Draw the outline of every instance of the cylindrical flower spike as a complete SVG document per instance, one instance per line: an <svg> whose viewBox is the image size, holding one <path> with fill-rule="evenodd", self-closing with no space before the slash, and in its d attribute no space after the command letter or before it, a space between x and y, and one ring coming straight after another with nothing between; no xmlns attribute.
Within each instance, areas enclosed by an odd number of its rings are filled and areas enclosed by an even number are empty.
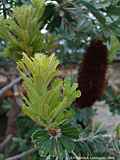
<svg viewBox="0 0 120 160"><path fill-rule="evenodd" d="M93 40L87 50L84 56L82 64L81 63L78 75L78 82L79 86L78 88L81 92L81 97L77 98L76 101L76 105L78 108L82 108L89 107L93 105L95 101L101 97L104 91L106 84L106 75L108 60L108 51L106 45L105 46L101 40Z"/></svg>

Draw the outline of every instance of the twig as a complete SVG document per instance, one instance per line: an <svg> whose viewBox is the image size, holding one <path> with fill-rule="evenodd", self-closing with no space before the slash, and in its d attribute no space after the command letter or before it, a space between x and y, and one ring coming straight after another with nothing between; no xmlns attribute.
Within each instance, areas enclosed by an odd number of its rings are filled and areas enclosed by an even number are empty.
<svg viewBox="0 0 120 160"><path fill-rule="evenodd" d="M16 135L17 128L16 123L17 118L20 112L20 109L22 104L20 102L20 97L16 95L15 97L15 92L17 91L17 87L16 83L13 87L14 96L12 98L13 106L9 111L7 114L8 120L7 128L6 131L6 135L13 134L11 135Z"/></svg>
<svg viewBox="0 0 120 160"><path fill-rule="evenodd" d="M2 96L5 92L11 88L16 84L20 82L21 78L17 78L10 83L4 87L0 90L0 97L2 97Z"/></svg>
<svg viewBox="0 0 120 160"><path fill-rule="evenodd" d="M7 114L8 120L7 124L6 135L7 135L11 134L15 136L16 134L17 129L16 122L17 118L20 113L20 109L21 107L20 102L20 98L15 96L12 98L13 107L12 105L11 109L10 109Z"/></svg>
<svg viewBox="0 0 120 160"><path fill-rule="evenodd" d="M37 148L33 148L29 150L17 155L6 159L7 160L17 160L22 158L33 153L37 151Z"/></svg>
<svg viewBox="0 0 120 160"><path fill-rule="evenodd" d="M12 139L12 135L8 135L4 141L0 144L0 152L2 152L6 146L11 140Z"/></svg>

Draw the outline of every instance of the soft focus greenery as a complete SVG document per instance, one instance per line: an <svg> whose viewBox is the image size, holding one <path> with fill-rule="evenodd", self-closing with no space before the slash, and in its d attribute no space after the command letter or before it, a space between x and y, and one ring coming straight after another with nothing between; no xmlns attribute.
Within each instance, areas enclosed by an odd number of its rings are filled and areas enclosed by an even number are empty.
<svg viewBox="0 0 120 160"><path fill-rule="evenodd" d="M115 1L111 0L98 0L93 2L92 0L60 0L52 1L45 0L45 5L42 9L41 14L43 13L42 19L40 21L39 29L44 28L45 35L49 33L55 36L58 40L58 46L56 50L56 54L59 58L62 63L79 63L80 60L84 52L84 48L88 45L89 41L94 38L102 38L109 46L114 46L114 44L118 44L117 47L119 49L118 41L120 40L120 15L119 11L120 7L120 1L118 0ZM5 17L7 18L11 17L11 12L15 6L22 6L24 3L28 9L30 7L34 8L32 4L34 0L32 2L28 0L24 1L25 0L10 0L7 2L4 1L5 5L3 11L3 5L1 1L1 7L0 7L2 18L4 13L9 16ZM29 18L31 21L29 29L31 35L33 36L34 32L32 34L32 26L34 19L31 14ZM112 53L110 50L110 62L111 62L117 52L111 47ZM29 43L29 49L32 53L34 50L34 44ZM39 0L36 0L35 3L40 5ZM43 42L37 43L42 46ZM40 12L39 8L34 7ZM39 36L38 30L36 26L37 33ZM37 45L37 49L41 50L40 49ZM44 12L42 11L44 7ZM114 36L114 41L112 40ZM23 17L26 17L22 14ZM37 27L39 24L36 24ZM5 7L9 6L9 8ZM30 40L31 43L31 37ZM20 42L23 43L25 42Z"/></svg>
<svg viewBox="0 0 120 160"><path fill-rule="evenodd" d="M41 24L40 20L44 11L45 5L44 7L44 2L41 0L36 1L34 0L32 3L32 5L24 5L20 7L16 7L11 15L11 17L7 19L1 18L0 21L0 38L4 40L7 44L7 45L4 51L9 57L14 58L20 58L22 57L21 53L24 52L30 56L36 52L38 52L44 50L46 47L46 45L43 39L45 39L39 30Z"/></svg>

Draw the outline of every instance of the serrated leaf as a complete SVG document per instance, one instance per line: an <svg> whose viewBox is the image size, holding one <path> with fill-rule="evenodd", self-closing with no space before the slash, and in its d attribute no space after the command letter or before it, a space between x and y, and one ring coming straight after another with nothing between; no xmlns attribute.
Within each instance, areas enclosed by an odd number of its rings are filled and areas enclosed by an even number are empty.
<svg viewBox="0 0 120 160"><path fill-rule="evenodd" d="M59 70L58 72L57 67L59 63L55 55L48 56L40 54L35 54L35 58L30 58L25 54L23 54L23 59L17 63L18 65L18 69L22 78L24 81L24 85L27 92L27 98L23 96L24 102L24 103L22 111L33 120L42 127L46 127L47 128L51 127L52 128L60 126L63 123L67 122L71 119L72 113L73 111L67 108L70 108L72 103L76 98L76 97L80 96L80 91L76 91L77 85L78 84L70 84L70 81L62 80L61 79L57 80L56 81L55 77L58 76Z"/></svg>

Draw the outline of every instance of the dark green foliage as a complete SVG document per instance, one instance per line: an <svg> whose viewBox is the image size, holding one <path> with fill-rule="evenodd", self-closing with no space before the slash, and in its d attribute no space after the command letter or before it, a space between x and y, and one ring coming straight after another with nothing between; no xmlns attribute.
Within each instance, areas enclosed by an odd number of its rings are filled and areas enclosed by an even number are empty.
<svg viewBox="0 0 120 160"><path fill-rule="evenodd" d="M115 94L112 88L110 87L108 87L103 97L101 98L104 99L109 106L110 111L114 114L120 114L120 95L119 94Z"/></svg>
<svg viewBox="0 0 120 160"><path fill-rule="evenodd" d="M117 3L118 2L107 1L109 0L99 1L94 1L94 2L91 0L87 1L83 0L67 1L69 0L62 1L56 0L57 4L50 2L46 8L45 17L44 15L45 23L48 23L47 28L49 30L58 35L59 35L60 39L64 40L64 42L59 48L56 52L62 63L72 63L79 62L79 59L81 59L83 53L83 49L87 46L90 40L96 37L99 38L103 37L104 41L110 42L110 46L113 42L111 40L111 36L115 35L119 40L120 31L119 33L120 27L120 15L118 14L115 16L109 9L112 5L112 9L115 10ZM110 52L110 56L111 58L111 54Z"/></svg>
<svg viewBox="0 0 120 160"><path fill-rule="evenodd" d="M38 127L31 119L27 117L22 115L23 116L19 116L17 120L17 136L18 136L22 138L28 140L26 141L30 140L30 138L33 132L37 129L38 129Z"/></svg>
<svg viewBox="0 0 120 160"><path fill-rule="evenodd" d="M32 136L33 143L38 147L40 156L46 157L49 156L52 158L53 157L57 157L61 160L63 159L75 149L75 144L74 140L79 137L79 129L67 124L68 125L65 125L61 126L61 129L59 135L56 135L56 137L52 136L49 131L42 129L37 130Z"/></svg>
<svg viewBox="0 0 120 160"><path fill-rule="evenodd" d="M78 152L79 153L75 152L80 156L81 153L81 156L86 156L90 157L95 156L101 156L101 157L106 154L107 150L108 144L107 142L109 138L104 138L104 135L107 133L105 129L103 127L102 129L99 124L93 127L96 127L91 130L92 129L88 128L84 129L82 133L81 132L80 137L77 143L77 146L75 146L79 148L76 148L76 152L77 150Z"/></svg>
<svg viewBox="0 0 120 160"><path fill-rule="evenodd" d="M6 17L7 19L8 15L9 17L12 11L15 6L19 6L24 4L28 4L32 1L30 0L1 0L0 3L0 15L3 15L5 19Z"/></svg>
<svg viewBox="0 0 120 160"><path fill-rule="evenodd" d="M92 0L86 1L85 0L79 1L81 0L69 1L68 0L62 1L57 0L55 1L49 1L45 0L46 6L45 11L42 18L42 26L43 28L46 24L46 28L58 37L63 40L65 40L65 43L61 46L59 46L59 48L56 52L62 63L68 62L67 63L79 62L83 53L83 50L91 39L97 37L101 37L106 41L110 41L111 37L114 34L119 40L120 31L120 22L119 13L118 9L120 4L118 2L114 2L106 0L102 1L95 1L93 2ZM14 1L10 0L11 6L13 9L15 5L16 6L20 6L27 3L27 7L32 2L28 0L16 0ZM115 11L117 12L115 15ZM112 43L111 41L110 44Z"/></svg>
<svg viewBox="0 0 120 160"><path fill-rule="evenodd" d="M38 155L38 152L36 152L32 155L32 159L39 160L44 160L47 158L51 157L50 160L55 160L55 156L53 159L53 153L57 153L57 158L59 155L59 160L63 160L63 157L77 159L76 157L89 157L89 160L90 160L90 157L106 157L106 159L109 157L114 157L118 160L120 155L119 151L120 147L119 139L118 139L114 136L119 134L112 135L108 134L106 130L100 125L102 124L97 124L91 128L82 129L76 125L72 126L70 125L72 124L62 125L61 128L64 134L61 134L61 137L52 137L46 129L45 131L42 127L41 129L36 126L31 120L26 117L21 116L23 117L18 118L18 137L12 139L12 142L9 147L10 147L8 151L6 156L9 156L10 153L17 153L15 154L25 151L32 147L30 138L31 134L33 138L33 142L36 144L35 147L38 147L38 151L41 156ZM64 146L66 148L69 154L65 154ZM22 160L27 159L25 160L29 159L29 156L25 156ZM21 130L25 130L23 131L21 133ZM54 141L54 146L52 146L53 144ZM45 151L44 153L41 151ZM33 136L32 134L34 132ZM53 149L56 148L56 150ZM33 126L32 128L30 127ZM59 144L59 149L58 147ZM51 153L49 154L46 153Z"/></svg>
<svg viewBox="0 0 120 160"><path fill-rule="evenodd" d="M75 107L74 105L76 116L75 114L75 119L76 123L80 125L84 128L85 128L91 124L92 124L92 117L96 114L96 110L92 108L88 107L80 109L79 108L75 108Z"/></svg>
<svg viewBox="0 0 120 160"><path fill-rule="evenodd" d="M88 129L88 135L86 131L84 136L84 132L83 134L79 140L78 145L77 145L79 149L78 150L76 155L79 157L79 156L86 157L88 156L89 158L89 160L92 158L90 157L98 157L102 159L103 158L109 159L110 158L118 160L120 155L120 144L119 139L115 138L114 135L111 135L107 134L105 130L98 127L100 125L98 125L96 129L91 132Z"/></svg>
<svg viewBox="0 0 120 160"><path fill-rule="evenodd" d="M14 7L15 3L15 1L13 0L1 0L0 3L0 15L3 15L5 19L6 17L7 19L8 14L9 16L11 12L13 7Z"/></svg>
<svg viewBox="0 0 120 160"><path fill-rule="evenodd" d="M40 52L44 51L45 52L46 45L43 39L44 39L44 37L41 33L39 29L40 29L40 19L44 11L44 5L43 1L33 1L32 5L24 5L20 7L16 7L13 12L10 18L6 19L0 19L0 36L7 44L6 49L5 47L5 52L7 55L16 59L17 58L18 59L22 57L21 53L24 52L28 54L30 56L34 54L36 52Z"/></svg>

